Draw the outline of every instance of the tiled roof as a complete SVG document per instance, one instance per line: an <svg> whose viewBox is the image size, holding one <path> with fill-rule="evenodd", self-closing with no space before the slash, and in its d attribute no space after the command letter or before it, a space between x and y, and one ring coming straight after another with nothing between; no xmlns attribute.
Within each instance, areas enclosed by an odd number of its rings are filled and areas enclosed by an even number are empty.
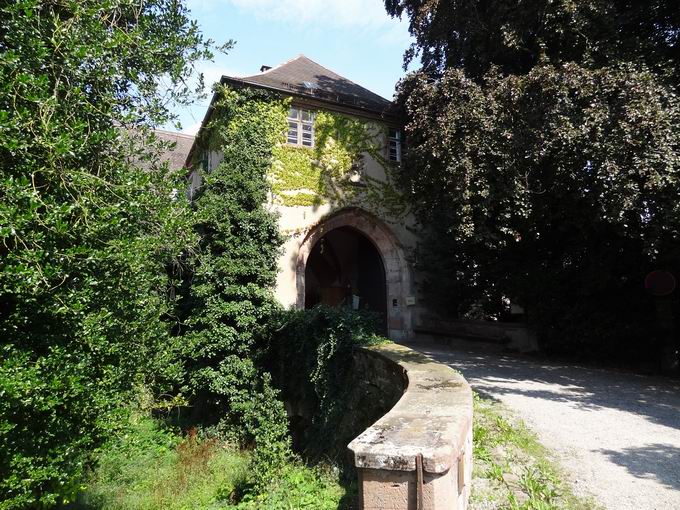
<svg viewBox="0 0 680 510"><path fill-rule="evenodd" d="M193 144L195 137L187 134L161 130L154 130L154 134L160 139L166 142L172 142L176 145L160 156L160 162L168 161L170 170L175 170L183 168Z"/></svg>
<svg viewBox="0 0 680 510"><path fill-rule="evenodd" d="M386 99L351 81L318 64L302 54L298 57L256 75L238 78L226 78L241 82L294 93L300 95L338 103L345 106L359 108L379 113L383 113L389 110L392 103Z"/></svg>

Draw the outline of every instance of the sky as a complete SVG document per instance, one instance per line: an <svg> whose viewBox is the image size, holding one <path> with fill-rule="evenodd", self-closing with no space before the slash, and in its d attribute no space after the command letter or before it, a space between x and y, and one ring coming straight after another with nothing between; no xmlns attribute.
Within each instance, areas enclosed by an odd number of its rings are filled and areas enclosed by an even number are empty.
<svg viewBox="0 0 680 510"><path fill-rule="evenodd" d="M403 75L403 54L411 42L406 21L390 18L385 11L382 0L187 0L187 4L205 36L220 44L232 38L237 43L227 55L217 54L214 62L201 63L199 70L204 73L206 85L218 81L222 75L243 76L257 74L262 65L274 66L303 54L320 64L386 98L392 99L396 83ZM197 102L192 108L176 108L183 132L195 134L210 102L207 98Z"/></svg>

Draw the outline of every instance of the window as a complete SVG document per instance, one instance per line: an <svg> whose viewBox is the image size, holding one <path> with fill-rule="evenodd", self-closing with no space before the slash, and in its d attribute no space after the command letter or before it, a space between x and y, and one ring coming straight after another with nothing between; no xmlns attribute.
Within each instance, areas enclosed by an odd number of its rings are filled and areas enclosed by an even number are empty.
<svg viewBox="0 0 680 510"><path fill-rule="evenodd" d="M395 162L401 162L401 133L398 129L390 128L388 130L388 160Z"/></svg>
<svg viewBox="0 0 680 510"><path fill-rule="evenodd" d="M211 169L210 168L210 154L208 150L203 150L200 155L200 167L205 173L209 173Z"/></svg>
<svg viewBox="0 0 680 510"><path fill-rule="evenodd" d="M288 118L288 128L287 143L291 145L295 145L307 147L313 147L314 143L314 115L311 111L292 107L290 110Z"/></svg>

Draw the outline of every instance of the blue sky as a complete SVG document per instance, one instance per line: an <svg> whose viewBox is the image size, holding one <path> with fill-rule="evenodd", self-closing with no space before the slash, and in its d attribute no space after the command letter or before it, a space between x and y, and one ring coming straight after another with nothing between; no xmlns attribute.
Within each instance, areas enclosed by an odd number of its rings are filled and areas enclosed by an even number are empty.
<svg viewBox="0 0 680 510"><path fill-rule="evenodd" d="M405 74L402 69L403 53L410 43L406 22L390 18L385 12L382 0L187 0L188 5L204 34L219 43L232 39L236 41L235 47L226 55L216 55L215 62L201 64L200 69L204 74L207 84L216 81L223 75L240 76L257 74L261 65L275 66L302 53L326 67L389 99L393 96L395 83ZM184 132L194 133L205 113L209 99L203 99L190 109L177 109Z"/></svg>

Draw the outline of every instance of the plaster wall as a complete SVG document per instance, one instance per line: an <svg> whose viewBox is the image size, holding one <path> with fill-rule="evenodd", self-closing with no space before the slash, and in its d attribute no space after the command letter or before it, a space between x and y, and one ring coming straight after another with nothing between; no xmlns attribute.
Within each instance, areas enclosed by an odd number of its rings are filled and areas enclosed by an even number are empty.
<svg viewBox="0 0 680 510"><path fill-rule="evenodd" d="M400 170L388 161L388 124L377 120L355 117L364 124L368 138L372 141L373 153L365 152L356 157L351 168L344 168L336 175L338 160L333 160L332 151L327 154L315 152L316 148L297 147L293 150L308 150L313 164L319 159L320 178L325 179L327 195L319 196L313 205L285 205L295 201L288 199L298 193L312 197L318 191L306 189L284 189L279 196L271 192L266 206L277 215L284 242L278 263L279 269L275 294L280 303L287 307L304 308L304 277L306 260L315 243L327 232L334 228L352 227L372 241L381 256L385 271L387 302L387 328L389 337L396 341L412 338L415 324L421 312L418 290L419 275L413 272L412 256L418 242L415 217L409 213L406 201L401 200L394 181L394 174ZM206 150L203 163L209 173L224 159L220 151ZM193 171L189 178L189 196L203 183L199 171ZM275 180L287 171L282 162L275 160L269 178ZM310 108L304 104L293 101L293 105L302 108ZM326 139L324 143L333 145L335 141ZM323 170L325 164L336 170ZM343 112L344 117L354 118Z"/></svg>
<svg viewBox="0 0 680 510"><path fill-rule="evenodd" d="M411 338L413 334L414 321L419 315L419 302L417 294L417 278L412 269L411 257L418 240L414 232L417 225L412 214L393 215L380 204L372 203L363 191L371 186L373 181L388 182L389 178L383 164L367 153L363 153L359 169L341 178L348 179L351 192L357 190L343 197L341 190L338 197L324 198L319 204L307 206L284 206L272 195L267 206L278 215L280 229L285 239L279 262L279 272L277 280L276 297L284 306L304 308L304 275L306 259L315 242L331 229L347 226L356 229L372 241L381 255L386 272L388 337L396 341ZM377 139L384 147L384 155L387 159L387 135L378 135ZM380 125L374 124L368 128L386 131Z"/></svg>

